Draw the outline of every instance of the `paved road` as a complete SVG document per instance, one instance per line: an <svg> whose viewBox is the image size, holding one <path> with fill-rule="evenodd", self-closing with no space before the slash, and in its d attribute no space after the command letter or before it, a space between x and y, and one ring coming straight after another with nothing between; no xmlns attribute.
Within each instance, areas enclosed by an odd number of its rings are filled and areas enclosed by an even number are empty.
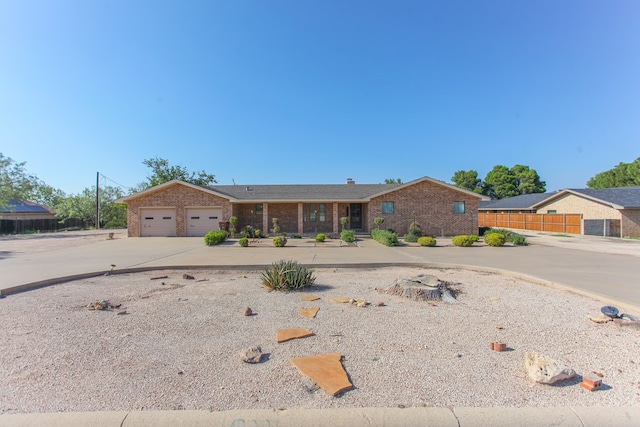
<svg viewBox="0 0 640 427"><path fill-rule="evenodd" d="M201 238L121 238L112 240L99 240L94 243L51 251L32 253L3 253L0 259L1 275L0 288L6 294L24 287L61 281L55 279L100 274L110 269L111 264L116 264L116 271L158 269L167 267L216 268L262 268L280 259L294 259L304 264L320 267L328 266L363 266L373 268L391 265L421 264L426 265L469 266L501 270L517 276L533 277L544 283L569 287L586 294L596 296L605 302L640 307L640 261L637 256L611 253L601 253L570 248L537 245L493 248L484 246L461 248L450 245L450 239L439 239L439 247L427 248L412 246L386 247L366 238L359 241L357 247L339 247L334 244L319 246L292 239L285 248L263 247L242 248L232 241L216 247L205 247Z"/></svg>

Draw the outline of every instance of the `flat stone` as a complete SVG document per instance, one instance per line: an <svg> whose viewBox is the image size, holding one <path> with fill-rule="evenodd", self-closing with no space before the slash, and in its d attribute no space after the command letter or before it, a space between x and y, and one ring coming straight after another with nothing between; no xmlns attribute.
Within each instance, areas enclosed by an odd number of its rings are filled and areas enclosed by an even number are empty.
<svg viewBox="0 0 640 427"><path fill-rule="evenodd" d="M536 352L529 352L525 357L525 367L528 375L533 381L544 384L552 384L564 380L573 378L576 374L574 370L548 357Z"/></svg>
<svg viewBox="0 0 640 427"><path fill-rule="evenodd" d="M285 342L294 339L309 337L315 334L312 331L306 328L290 328L288 329L281 329L277 330L276 339L278 343Z"/></svg>
<svg viewBox="0 0 640 427"><path fill-rule="evenodd" d="M306 357L294 358L290 360L298 369L303 374L312 379L317 385L330 394L334 396L353 387L349 380L346 372L341 363L341 353L332 353Z"/></svg>
<svg viewBox="0 0 640 427"><path fill-rule="evenodd" d="M346 296L343 296L339 297L335 297L330 299L331 302L336 303L350 303L352 299Z"/></svg>
<svg viewBox="0 0 640 427"><path fill-rule="evenodd" d="M300 311L300 315L304 317L313 318L315 317L319 310L319 307L311 307L309 308L305 308Z"/></svg>
<svg viewBox="0 0 640 427"><path fill-rule="evenodd" d="M303 301L308 301L306 302L318 300L321 298L317 296L310 294L312 295L305 295L301 297L302 302Z"/></svg>

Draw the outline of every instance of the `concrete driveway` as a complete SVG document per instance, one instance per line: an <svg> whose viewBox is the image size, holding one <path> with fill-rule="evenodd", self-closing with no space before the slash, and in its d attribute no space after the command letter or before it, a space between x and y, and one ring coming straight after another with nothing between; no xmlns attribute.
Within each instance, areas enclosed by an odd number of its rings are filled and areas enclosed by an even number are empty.
<svg viewBox="0 0 640 427"><path fill-rule="evenodd" d="M529 236L532 245L524 247L498 247L476 246L469 248L454 247L448 239L438 239L438 247L428 248L412 246L386 247L368 238L359 239L357 247L329 244L316 246L306 240L291 239L285 248L274 248L267 245L244 248L231 241L215 247L205 247L202 238L127 238L121 231L111 240L107 239L107 231L96 231L98 237L79 245L53 245L41 251L42 243L31 250L20 250L20 242L0 239L0 264L2 275L0 286L4 294L81 277L103 274L114 264L116 272L171 268L261 269L280 259L294 259L306 265L320 267L351 266L378 268L393 265L455 266L494 270L520 277L536 280L540 283L569 288L609 303L638 310L640 306L640 287L637 280L640 275L640 241L619 241L620 251L613 250L611 239L589 238L571 241L572 247L547 246L553 243L553 236ZM593 251L601 243L604 252ZM567 238L555 237L565 243Z"/></svg>

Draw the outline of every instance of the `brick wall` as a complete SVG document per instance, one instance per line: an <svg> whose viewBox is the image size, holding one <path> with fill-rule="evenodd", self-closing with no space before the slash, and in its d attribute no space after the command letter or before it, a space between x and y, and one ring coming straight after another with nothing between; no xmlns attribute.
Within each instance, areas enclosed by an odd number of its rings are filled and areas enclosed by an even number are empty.
<svg viewBox="0 0 640 427"><path fill-rule="evenodd" d="M374 222L375 217L381 217L386 220L380 227L386 229L392 229L402 236L407 233L409 225L415 219L420 224L423 234L436 236L443 235L478 234L478 198L428 181L424 181L372 199L368 206L362 206L368 211L366 224L369 230L377 227ZM391 214L382 214L382 202L394 202L395 212ZM465 214L453 214L453 202L465 202Z"/></svg>
<svg viewBox="0 0 640 427"><path fill-rule="evenodd" d="M256 206L255 202L250 204L233 204L233 215L238 217L238 232L242 231L248 225L252 226L254 229L258 229L262 230L263 224L263 214L256 214Z"/></svg>
<svg viewBox="0 0 640 427"><path fill-rule="evenodd" d="M606 205L577 196L573 194L566 194L556 200L541 206L536 213L546 213L550 210L555 210L559 214L570 214L579 213L583 215L583 219L621 219L620 212Z"/></svg>
<svg viewBox="0 0 640 427"><path fill-rule="evenodd" d="M621 237L640 237L640 209L626 209L621 211Z"/></svg>
<svg viewBox="0 0 640 427"><path fill-rule="evenodd" d="M128 202L128 208L127 212L128 220L128 237L138 237L140 234L140 217L139 212L140 208L161 207L176 207L176 233L178 237L186 235L185 215L187 207L222 207L222 220L227 220L232 214L232 210L230 202L225 199L206 192L197 190L179 183L173 185L154 192L148 193Z"/></svg>
<svg viewBox="0 0 640 427"><path fill-rule="evenodd" d="M320 222L320 216L319 203L314 203L317 210L316 221L302 221L303 227L302 233L312 235L315 233L333 233L334 227L333 209L334 203L324 203L325 207L325 220ZM302 204L301 209L308 204ZM304 216L308 216L306 212L304 212Z"/></svg>
<svg viewBox="0 0 640 427"><path fill-rule="evenodd" d="M282 232L290 234L298 234L298 203L268 203L268 216L269 229L273 228L272 218L278 218L280 227Z"/></svg>

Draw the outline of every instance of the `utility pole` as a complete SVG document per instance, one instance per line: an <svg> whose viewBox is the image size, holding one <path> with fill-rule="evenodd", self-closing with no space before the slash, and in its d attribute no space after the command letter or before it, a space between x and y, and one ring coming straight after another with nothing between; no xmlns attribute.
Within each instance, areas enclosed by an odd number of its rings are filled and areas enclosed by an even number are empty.
<svg viewBox="0 0 640 427"><path fill-rule="evenodd" d="M100 229L99 218L100 218L99 207L99 172L97 172L96 179L96 220L95 227L96 229Z"/></svg>

